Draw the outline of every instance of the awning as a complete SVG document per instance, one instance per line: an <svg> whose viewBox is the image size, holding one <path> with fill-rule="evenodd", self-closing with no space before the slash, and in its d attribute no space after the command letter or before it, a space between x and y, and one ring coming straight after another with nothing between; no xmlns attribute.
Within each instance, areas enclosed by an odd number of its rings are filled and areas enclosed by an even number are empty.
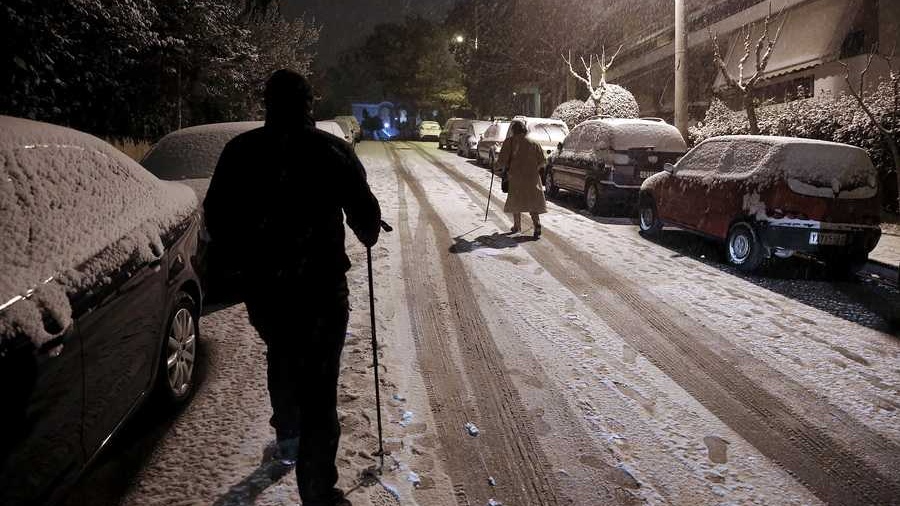
<svg viewBox="0 0 900 506"><path fill-rule="evenodd" d="M816 0L786 11L781 16L777 16L778 12L773 12L769 28L769 38L773 37L783 19L785 24L762 77L766 79L800 70L838 59L842 43L850 28L861 4L860 0ZM737 78L739 60L744 56L744 34L737 30L727 39L719 38L720 50L724 56L730 74ZM745 80L754 74L756 62L755 44L763 32L764 17L754 22L751 31L751 53L744 65L743 74ZM715 78L714 89L720 89L726 85L720 71Z"/></svg>

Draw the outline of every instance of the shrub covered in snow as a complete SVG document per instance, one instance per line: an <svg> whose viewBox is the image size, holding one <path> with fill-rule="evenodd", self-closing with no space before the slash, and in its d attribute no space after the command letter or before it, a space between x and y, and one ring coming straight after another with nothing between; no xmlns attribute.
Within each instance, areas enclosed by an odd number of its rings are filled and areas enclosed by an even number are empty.
<svg viewBox="0 0 900 506"><path fill-rule="evenodd" d="M582 122L586 120L595 114L593 108L588 107L584 101L575 99L561 103L553 112L550 117L565 122L570 130Z"/></svg>
<svg viewBox="0 0 900 506"><path fill-rule="evenodd" d="M196 209L197 202L193 192L183 185L160 181L118 150L97 138L69 129L22 119L0 116L0 236L4 239L0 252L0 340L15 335L27 335L38 345L51 339L71 323L70 295L108 282L112 276L155 259L163 253L162 237Z"/></svg>
<svg viewBox="0 0 900 506"><path fill-rule="evenodd" d="M632 93L625 88L615 84L607 84L599 109L597 109L593 99L586 100L586 106L594 110L593 114L605 115L616 118L635 118L639 117L639 107Z"/></svg>
<svg viewBox="0 0 900 506"><path fill-rule="evenodd" d="M825 94L820 96L779 104L769 105L758 108L760 134L808 138L850 144L867 150L890 194L894 194L893 185L896 180L895 172L890 153L879 132L851 96ZM733 111L718 99L714 99L703 121L689 129L690 141L695 144L713 136L748 134L749 128L746 111ZM877 89L869 93L866 98L875 115L889 121L899 112L894 110L889 84L883 82ZM884 200L889 204L892 199L888 194Z"/></svg>
<svg viewBox="0 0 900 506"><path fill-rule="evenodd" d="M594 101L590 98L586 101L572 100L559 104L550 117L564 121L570 129L593 116L602 115L617 118L639 118L639 107L633 95L626 88L613 84L607 84L607 89L601 101L599 112Z"/></svg>

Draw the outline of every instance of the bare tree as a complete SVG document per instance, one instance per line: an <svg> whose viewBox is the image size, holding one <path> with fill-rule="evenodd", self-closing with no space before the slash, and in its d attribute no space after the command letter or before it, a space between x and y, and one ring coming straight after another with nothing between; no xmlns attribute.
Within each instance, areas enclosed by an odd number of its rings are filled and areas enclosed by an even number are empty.
<svg viewBox="0 0 900 506"><path fill-rule="evenodd" d="M756 85L762 77L782 31L786 19L784 15L773 38L769 39L769 30L772 19L771 1L768 12L764 21L763 32L754 44L751 38L753 22L741 28L743 39L744 53L738 62L738 75L734 76L729 72L727 64L722 57L719 49L718 34L714 34L708 29L714 52L714 62L729 87L735 89L741 96L748 117L750 133L754 135L759 135L758 119L756 114L755 91ZM754 73L747 78L744 73L744 66L751 54L755 55Z"/></svg>
<svg viewBox="0 0 900 506"><path fill-rule="evenodd" d="M568 66L569 72L586 86L590 97L594 102L598 115L600 111L602 99L607 90L606 76L616 57L622 48L621 44L614 55L607 61L604 47L601 55L591 54L587 60L582 56L580 59L586 75L582 76L573 66L571 52L569 52L569 56L562 55L563 60ZM599 65L600 73L599 81L594 86L592 78L593 74L592 72L595 63Z"/></svg>
<svg viewBox="0 0 900 506"><path fill-rule="evenodd" d="M845 69L844 77L850 93L855 99L861 110L865 113L881 135L891 154L897 179L898 189L900 189L900 147L898 147L897 137L900 133L900 127L897 123L897 115L900 111L900 72L894 68L893 62L895 50L889 55L877 54L877 48L873 47L872 51L868 54L864 68L859 72L857 84L855 88L852 81L850 68L843 62L839 62ZM864 94L866 74L869 72L873 59L877 56L884 60L889 70L889 83L892 96L892 121L886 123L884 117L878 117L867 103Z"/></svg>

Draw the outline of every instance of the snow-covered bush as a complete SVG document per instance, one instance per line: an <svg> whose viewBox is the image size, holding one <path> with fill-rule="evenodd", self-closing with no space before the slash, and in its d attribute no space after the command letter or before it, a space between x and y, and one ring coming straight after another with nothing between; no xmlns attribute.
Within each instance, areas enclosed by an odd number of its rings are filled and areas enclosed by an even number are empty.
<svg viewBox="0 0 900 506"><path fill-rule="evenodd" d="M615 84L606 84L606 90L601 101L599 109L597 109L593 99L586 100L586 106L594 110L593 114L598 115L604 115L617 118L636 118L640 116L639 107L633 94L623 87Z"/></svg>
<svg viewBox="0 0 900 506"><path fill-rule="evenodd" d="M580 123L584 121L595 114L593 107L588 107L584 101L575 99L564 102L555 108L550 117L565 122L570 130Z"/></svg>
<svg viewBox="0 0 900 506"><path fill-rule="evenodd" d="M564 121L570 130L582 122L594 116L603 115L618 118L637 118L639 114L639 107L634 97L628 90L621 86L613 84L606 84L607 89L601 101L601 106L599 112L591 98L586 101L572 100L559 104L550 117Z"/></svg>
<svg viewBox="0 0 900 506"><path fill-rule="evenodd" d="M765 105L758 108L760 135L776 135L809 138L850 144L867 150L880 175L886 191L884 202L889 203L894 200L896 176L890 153L877 128L858 106L854 98L848 95L823 95L780 104ZM733 111L719 99L714 99L703 121L689 129L690 143L695 144L713 136L748 134L749 128L746 111ZM865 97L875 115L889 121L900 111L894 111L891 91L888 83L883 83Z"/></svg>

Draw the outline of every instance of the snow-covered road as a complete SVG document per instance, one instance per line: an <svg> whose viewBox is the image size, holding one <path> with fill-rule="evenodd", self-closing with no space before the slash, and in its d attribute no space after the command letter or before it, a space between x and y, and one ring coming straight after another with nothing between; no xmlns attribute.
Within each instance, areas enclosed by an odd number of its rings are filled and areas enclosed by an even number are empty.
<svg viewBox="0 0 900 506"><path fill-rule="evenodd" d="M504 196L495 185L490 219L483 221L490 177L488 171L428 143L364 143L358 149L386 218L396 228L374 248L386 445L391 452L379 484L359 478L375 461L376 442L364 251L355 241L350 246L354 267L350 273L353 310L341 378L341 482L355 505L486 505L492 499L503 504L896 504L900 495L900 346L896 325L898 293L874 281L838 284L812 273L811 279L774 272L763 278L742 276L708 258L714 255L702 241L673 231L657 243L643 239L629 220L592 218L563 198L550 206L541 240L507 235L510 219L500 213ZM263 348L240 305L205 316L201 321L207 360L205 380L189 407L159 430L139 470L121 479L132 480L120 504L297 504L293 473L272 465Z"/></svg>

